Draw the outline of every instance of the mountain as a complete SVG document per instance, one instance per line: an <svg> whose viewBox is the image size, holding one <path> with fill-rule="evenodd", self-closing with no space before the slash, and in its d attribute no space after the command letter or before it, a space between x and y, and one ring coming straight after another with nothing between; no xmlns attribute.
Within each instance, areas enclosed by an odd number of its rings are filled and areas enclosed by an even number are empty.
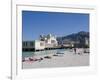
<svg viewBox="0 0 100 80"><path fill-rule="evenodd" d="M72 34L61 37L57 37L57 39L58 43L62 43L60 42L67 40L65 41L70 41L71 43L71 41L75 42L79 42L80 44L84 44L85 43L85 39L89 39L89 32L81 31L77 33L72 33Z"/></svg>

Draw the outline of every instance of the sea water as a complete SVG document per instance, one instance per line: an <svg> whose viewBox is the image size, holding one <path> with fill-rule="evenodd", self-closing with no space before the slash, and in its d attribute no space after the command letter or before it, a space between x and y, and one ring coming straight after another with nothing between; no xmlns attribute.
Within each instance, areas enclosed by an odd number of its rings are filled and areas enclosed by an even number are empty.
<svg viewBox="0 0 100 80"><path fill-rule="evenodd" d="M55 54L59 52L62 53L64 53L70 49L56 49L54 50L47 50L41 51L31 52L33 51L29 52L22 52L22 57L28 57L37 56L50 54Z"/></svg>

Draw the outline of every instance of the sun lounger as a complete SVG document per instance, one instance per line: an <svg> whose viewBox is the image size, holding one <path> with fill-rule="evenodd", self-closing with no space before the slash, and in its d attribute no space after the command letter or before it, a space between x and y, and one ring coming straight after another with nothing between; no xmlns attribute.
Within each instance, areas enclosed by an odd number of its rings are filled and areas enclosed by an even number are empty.
<svg viewBox="0 0 100 80"><path fill-rule="evenodd" d="M46 56L43 58L51 59L51 57L50 56Z"/></svg>
<svg viewBox="0 0 100 80"><path fill-rule="evenodd" d="M55 56L59 56L56 54L52 55Z"/></svg>

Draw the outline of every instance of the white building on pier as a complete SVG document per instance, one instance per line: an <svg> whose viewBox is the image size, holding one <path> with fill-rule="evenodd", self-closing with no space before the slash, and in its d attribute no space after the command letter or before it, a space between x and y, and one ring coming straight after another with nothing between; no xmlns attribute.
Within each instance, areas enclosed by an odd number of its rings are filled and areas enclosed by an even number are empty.
<svg viewBox="0 0 100 80"><path fill-rule="evenodd" d="M44 50L46 48L53 48L58 46L58 43L56 37L50 34L46 35L40 35L40 36L38 40L30 41L32 42L28 41L24 41L23 44L23 48L34 48L34 50Z"/></svg>

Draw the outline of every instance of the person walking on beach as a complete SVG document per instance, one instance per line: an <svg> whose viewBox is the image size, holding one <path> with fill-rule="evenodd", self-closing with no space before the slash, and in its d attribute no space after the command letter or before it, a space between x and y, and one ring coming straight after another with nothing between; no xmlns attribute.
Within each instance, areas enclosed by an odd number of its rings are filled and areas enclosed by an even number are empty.
<svg viewBox="0 0 100 80"><path fill-rule="evenodd" d="M76 55L76 48L74 48L74 51Z"/></svg>

